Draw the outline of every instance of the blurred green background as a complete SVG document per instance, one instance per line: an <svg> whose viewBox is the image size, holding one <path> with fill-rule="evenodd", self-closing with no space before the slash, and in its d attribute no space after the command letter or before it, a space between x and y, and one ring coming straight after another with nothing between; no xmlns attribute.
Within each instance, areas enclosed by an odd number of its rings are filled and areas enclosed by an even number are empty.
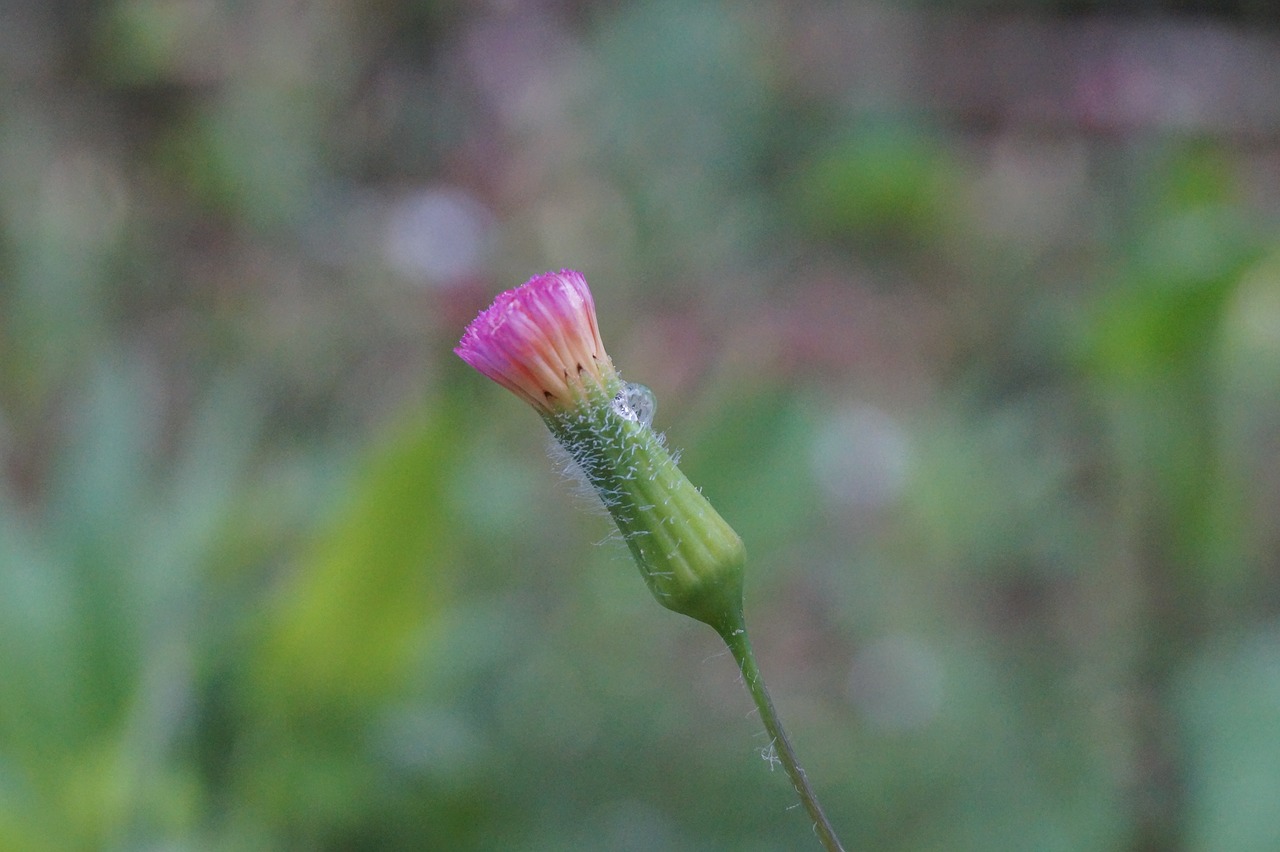
<svg viewBox="0 0 1280 852"><path fill-rule="evenodd" d="M594 285L604 337L623 374L656 390L659 426L750 550L746 612L774 695L830 816L851 848L886 850L1277 850L1280 838L1280 17L1269 3L1143 3L585 2L5 0L0 18L0 850L496 849L775 850L817 846L783 774L761 759L762 729L714 633L655 604L602 516L553 468L537 417L451 355L464 324L498 292L548 268L578 267Z"/></svg>

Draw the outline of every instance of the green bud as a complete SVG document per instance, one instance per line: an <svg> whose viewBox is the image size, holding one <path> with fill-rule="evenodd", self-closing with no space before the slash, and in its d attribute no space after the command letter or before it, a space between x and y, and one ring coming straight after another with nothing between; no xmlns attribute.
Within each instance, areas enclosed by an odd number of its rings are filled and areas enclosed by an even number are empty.
<svg viewBox="0 0 1280 852"><path fill-rule="evenodd" d="M628 403L628 390L639 387L611 381L577 407L543 414L548 427L589 481L612 516L654 597L664 606L722 630L740 620L745 549L741 539L683 473L645 417Z"/></svg>

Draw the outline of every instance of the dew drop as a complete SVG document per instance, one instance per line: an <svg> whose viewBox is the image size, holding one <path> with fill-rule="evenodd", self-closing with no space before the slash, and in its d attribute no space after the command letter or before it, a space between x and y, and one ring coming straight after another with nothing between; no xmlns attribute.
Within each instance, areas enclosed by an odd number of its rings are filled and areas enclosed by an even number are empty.
<svg viewBox="0 0 1280 852"><path fill-rule="evenodd" d="M627 420L640 423L646 426L651 426L656 412L656 398L652 391L645 385L637 383L625 383L624 388L612 399L612 409L621 417Z"/></svg>

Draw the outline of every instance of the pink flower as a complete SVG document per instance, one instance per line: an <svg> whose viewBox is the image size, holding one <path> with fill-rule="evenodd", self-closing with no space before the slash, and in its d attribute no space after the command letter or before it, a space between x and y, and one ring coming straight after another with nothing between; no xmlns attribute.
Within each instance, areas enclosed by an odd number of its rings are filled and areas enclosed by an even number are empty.
<svg viewBox="0 0 1280 852"><path fill-rule="evenodd" d="M601 341L592 295L584 277L574 270L538 274L523 285L500 294L490 307L480 313L467 327L455 351L466 363L544 412L561 411L582 403L587 396L603 390L610 397L619 379Z"/></svg>
<svg viewBox="0 0 1280 852"><path fill-rule="evenodd" d="M664 606L720 628L730 629L740 622L744 549L741 539L676 465L661 436L651 429L652 395L640 386L623 384L602 345L591 293L582 275L569 269L536 276L520 287L504 292L469 324L455 352L470 365L530 403L541 414L545 425L598 495L613 518L653 594Z"/></svg>

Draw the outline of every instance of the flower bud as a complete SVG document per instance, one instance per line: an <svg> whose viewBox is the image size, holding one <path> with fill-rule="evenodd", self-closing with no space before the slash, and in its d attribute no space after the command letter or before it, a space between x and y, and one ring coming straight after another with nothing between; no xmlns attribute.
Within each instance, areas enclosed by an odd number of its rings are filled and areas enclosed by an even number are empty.
<svg viewBox="0 0 1280 852"><path fill-rule="evenodd" d="M616 372L601 342L591 293L580 273L567 270L533 277L527 284L504 293L469 325L455 352L466 362L531 404L595 489L617 525L653 595L662 605L724 631L740 620L745 549L740 538L681 471Z"/></svg>

